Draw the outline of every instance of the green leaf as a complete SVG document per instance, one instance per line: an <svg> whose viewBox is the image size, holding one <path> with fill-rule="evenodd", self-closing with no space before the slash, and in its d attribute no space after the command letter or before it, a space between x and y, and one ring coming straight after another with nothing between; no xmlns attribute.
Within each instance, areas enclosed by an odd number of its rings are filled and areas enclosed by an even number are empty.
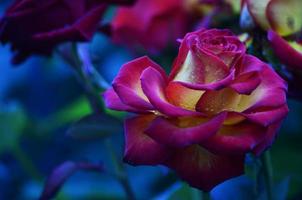
<svg viewBox="0 0 302 200"><path fill-rule="evenodd" d="M67 134L73 138L78 139L90 139L103 138L108 136L114 133L117 133L122 131L122 122L118 120L117 119L105 114L93 114L85 117L75 123L68 129Z"/></svg>
<svg viewBox="0 0 302 200"><path fill-rule="evenodd" d="M16 103L11 103L7 105L2 105L0 111L0 128L1 132L0 149L0 153L6 150L10 150L16 146L19 140L20 136L21 136L26 125L26 121L27 119L25 114L20 105Z"/></svg>

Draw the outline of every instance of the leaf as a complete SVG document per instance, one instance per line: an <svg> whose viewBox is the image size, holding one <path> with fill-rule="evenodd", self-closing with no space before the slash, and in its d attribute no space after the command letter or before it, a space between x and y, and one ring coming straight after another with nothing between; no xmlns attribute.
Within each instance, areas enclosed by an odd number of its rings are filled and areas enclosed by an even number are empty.
<svg viewBox="0 0 302 200"><path fill-rule="evenodd" d="M0 127L1 133L0 148L0 152L6 150L12 149L17 144L22 133L26 125L26 121L27 119L25 114L20 105L16 103L11 103L7 105L1 105L0 114Z"/></svg>
<svg viewBox="0 0 302 200"><path fill-rule="evenodd" d="M42 193L39 199L42 200L46 200L54 198L55 196L69 177L70 177L76 172L79 170L87 170L91 171L102 172L103 170L103 166L99 164L83 163L76 163L71 161L67 161L56 167L46 181L43 192Z"/></svg>
<svg viewBox="0 0 302 200"><path fill-rule="evenodd" d="M177 182L167 189L162 193L154 198L152 199L157 200L176 200L189 199L193 200L196 199L200 199L199 192L197 189L193 188L192 188L187 184L181 182Z"/></svg>
<svg viewBox="0 0 302 200"><path fill-rule="evenodd" d="M101 138L106 137L114 133L117 133L122 131L122 125L121 121L117 120L117 119L105 114L93 114L85 117L75 123L68 129L67 134L73 138L78 139L90 139Z"/></svg>

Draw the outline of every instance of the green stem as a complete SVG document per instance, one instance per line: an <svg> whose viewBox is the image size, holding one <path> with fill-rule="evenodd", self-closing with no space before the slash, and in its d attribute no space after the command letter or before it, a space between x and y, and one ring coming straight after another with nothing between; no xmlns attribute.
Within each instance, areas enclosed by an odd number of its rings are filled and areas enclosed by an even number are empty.
<svg viewBox="0 0 302 200"><path fill-rule="evenodd" d="M209 192L202 192L202 200L210 200L211 199L210 194Z"/></svg>
<svg viewBox="0 0 302 200"><path fill-rule="evenodd" d="M16 145L12 150L12 152L15 158L19 161L21 165L28 174L30 176L34 179L40 181L42 181L42 177L38 170L33 163L29 156L24 152L19 145Z"/></svg>
<svg viewBox="0 0 302 200"><path fill-rule="evenodd" d="M273 200L273 195L272 191L273 183L273 172L270 153L271 152L267 151L261 156L262 168L262 170L264 175L266 188L267 194L267 199L269 200Z"/></svg>
<svg viewBox="0 0 302 200"><path fill-rule="evenodd" d="M78 77L83 84L87 92L88 97L93 108L94 112L103 112L104 108L101 97L100 92L105 90L110 87L110 86L101 75L97 71L92 63L88 49L87 44L74 44L72 49L73 53L73 59L67 60L73 67L77 73ZM118 158L111 144L110 138L106 141L106 145L110 155L113 164L115 169L115 176L123 187L127 196L127 199L134 200L135 198L134 192L132 190L123 164Z"/></svg>
<svg viewBox="0 0 302 200"><path fill-rule="evenodd" d="M110 139L109 139L107 140L106 141L106 145L108 152L109 152L112 163L115 169L115 176L123 187L125 192L127 196L127 199L131 200L135 200L136 199L129 182L124 166L120 161L117 156L114 149L113 150L112 144Z"/></svg>

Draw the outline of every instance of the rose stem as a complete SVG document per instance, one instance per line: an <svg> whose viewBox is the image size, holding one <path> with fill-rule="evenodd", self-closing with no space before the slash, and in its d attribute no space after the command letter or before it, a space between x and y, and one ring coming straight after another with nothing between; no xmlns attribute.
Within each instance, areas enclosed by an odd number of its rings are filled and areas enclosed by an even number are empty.
<svg viewBox="0 0 302 200"><path fill-rule="evenodd" d="M261 159L262 165L262 169L264 176L268 200L272 200L273 198L272 190L273 182L273 171L272 167L270 151L265 151L267 152L264 152L260 159Z"/></svg>
<svg viewBox="0 0 302 200"><path fill-rule="evenodd" d="M94 112L99 113L104 111L102 98L101 97L100 92L105 90L109 88L110 86L101 75L95 68L91 61L89 52L87 44L73 44L72 52L72 56L70 57L67 55L61 54L64 52L59 52L63 59L75 69L77 78L78 78L79 82L83 84L88 96L91 105ZM111 144L111 139L106 140L106 145L107 149L110 153L111 159L114 166L115 166L116 172L115 176L123 187L129 200L135 200L135 195L131 188L123 163L119 160L117 155Z"/></svg>
<svg viewBox="0 0 302 200"><path fill-rule="evenodd" d="M42 177L38 170L30 158L24 151L18 143L17 145L15 145L12 151L12 152L14 156L20 163L23 167L26 172L34 179L40 181L42 181Z"/></svg>
<svg viewBox="0 0 302 200"><path fill-rule="evenodd" d="M210 193L208 192L202 192L202 200L210 200L211 198L210 197Z"/></svg>
<svg viewBox="0 0 302 200"><path fill-rule="evenodd" d="M127 199L131 200L135 200L135 196L134 193L131 188L124 165L120 162L114 149L112 146L112 144L111 140L108 139L104 142L106 142L106 146L108 151L109 151L112 163L114 165L115 171L115 175L118 179L121 184L124 188L125 191L127 195Z"/></svg>

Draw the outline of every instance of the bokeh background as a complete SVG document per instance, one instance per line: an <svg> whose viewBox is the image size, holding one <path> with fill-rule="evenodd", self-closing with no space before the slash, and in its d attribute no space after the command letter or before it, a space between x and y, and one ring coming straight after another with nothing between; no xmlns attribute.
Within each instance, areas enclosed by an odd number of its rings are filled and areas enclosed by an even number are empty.
<svg viewBox="0 0 302 200"><path fill-rule="evenodd" d="M56 198L62 200L73 199L126 199L122 185L110 173L115 169L108 148L108 138L112 138L114 142L110 146L118 155L117 159L121 159L124 145L122 122L125 113L112 113L117 116L116 120L97 123L94 130L109 130L105 133L101 132L87 134L73 133L72 127L81 119L92 112L89 102L85 94L83 87L76 78L74 70L55 53L50 58L33 56L21 65L15 67L10 63L11 53L8 45L0 45L0 52L0 199L6 200L23 199L37 199L42 192L45 180L55 167L66 161L101 163L104 168L104 172L95 172L80 170L70 177L64 185ZM302 103L289 99L290 112L282 127L279 135L271 150L272 155L275 199L302 199L302 133L301 129L302 109ZM182 182L166 168L162 167L140 166L136 167L125 165L127 176L134 191L137 199L198 199L198 191L189 187L186 183ZM108 37L101 34L96 34L90 44L90 51L95 60L95 65L106 81L111 82L123 63L139 56L132 53L124 47L113 44ZM216 187L211 193L212 199L253 199L253 192L255 185L252 173L230 180ZM177 51L171 48L160 55L150 56L168 70L172 63ZM0 16L4 11L10 1L0 0ZM249 168L257 167L253 161ZM87 131L90 127L84 126L82 130Z"/></svg>

